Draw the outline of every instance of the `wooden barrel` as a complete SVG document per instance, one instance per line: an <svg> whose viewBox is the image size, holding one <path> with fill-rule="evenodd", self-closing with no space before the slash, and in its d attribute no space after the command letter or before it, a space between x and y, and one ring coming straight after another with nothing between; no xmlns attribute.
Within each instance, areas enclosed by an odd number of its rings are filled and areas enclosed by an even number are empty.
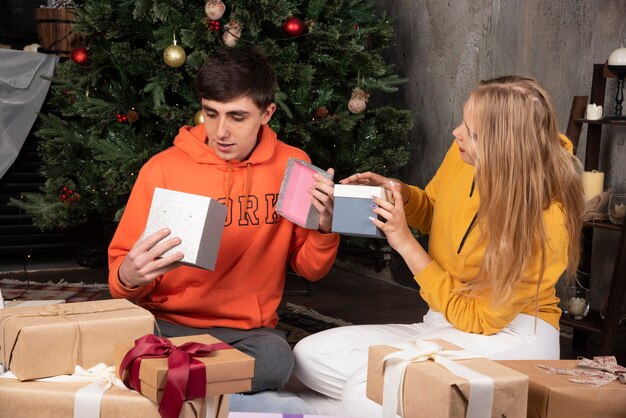
<svg viewBox="0 0 626 418"><path fill-rule="evenodd" d="M72 30L72 23L75 17L75 13L74 9L60 8L38 8L34 10L38 36L40 45L46 52L68 57L72 50L78 47L84 46L84 39Z"/></svg>

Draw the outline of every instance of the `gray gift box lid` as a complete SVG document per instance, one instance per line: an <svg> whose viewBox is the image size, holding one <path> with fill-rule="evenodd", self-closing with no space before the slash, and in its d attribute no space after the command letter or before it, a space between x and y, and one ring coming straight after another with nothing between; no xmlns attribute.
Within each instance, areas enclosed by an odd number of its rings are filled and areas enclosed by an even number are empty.
<svg viewBox="0 0 626 418"><path fill-rule="evenodd" d="M183 253L185 257L181 260L183 264L210 270L214 270L227 212L227 208L216 200L209 197L161 188L155 188L147 222L143 238L163 228L169 228L171 233L166 239L178 236L181 240L181 244L162 254L161 258L179 251Z"/></svg>
<svg viewBox="0 0 626 418"><path fill-rule="evenodd" d="M318 229L319 225L320 213L312 204L312 197L307 191L314 184L313 174L318 173L331 180L332 176L329 173L317 167L302 160L294 158L289 158L288 162L282 182L276 205L276 212L283 217L300 226L309 229Z"/></svg>
<svg viewBox="0 0 626 418"><path fill-rule="evenodd" d="M385 238L384 233L374 225L369 218L378 216L373 211L372 204L373 206L372 195L390 201L391 199L389 193L385 188L377 186L355 185L348 185L336 184L334 187L334 206L332 228L332 232L339 233L345 235L375 238Z"/></svg>

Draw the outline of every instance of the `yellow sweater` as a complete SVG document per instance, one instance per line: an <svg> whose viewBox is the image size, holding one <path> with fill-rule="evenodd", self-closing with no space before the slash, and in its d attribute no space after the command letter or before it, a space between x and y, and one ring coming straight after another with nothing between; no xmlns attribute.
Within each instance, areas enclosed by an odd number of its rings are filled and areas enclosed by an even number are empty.
<svg viewBox="0 0 626 418"><path fill-rule="evenodd" d="M429 253L433 260L428 266L414 277L420 287L421 295L431 308L442 313L451 324L462 331L490 335L506 327L519 313L535 315L535 301L540 264L540 253L524 274L525 279L521 281L510 300L495 305L489 297L469 297L455 291L476 276L484 253L484 245L477 246L479 231L472 224L479 205L478 191L472 189L474 167L462 161L458 147L454 142L436 174L424 190L410 185L411 194L405 208L408 223L422 233L429 234ZM564 214L559 203L554 203L543 213L548 240L545 244L545 273L539 289L539 317L558 329L561 312L555 290L555 285L567 265L568 240ZM571 143L563 144L571 150Z"/></svg>

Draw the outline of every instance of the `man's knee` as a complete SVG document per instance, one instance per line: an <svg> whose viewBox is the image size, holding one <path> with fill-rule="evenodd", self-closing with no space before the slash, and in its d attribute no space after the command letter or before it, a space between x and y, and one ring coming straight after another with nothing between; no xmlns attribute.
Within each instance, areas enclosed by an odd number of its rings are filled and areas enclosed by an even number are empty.
<svg viewBox="0 0 626 418"><path fill-rule="evenodd" d="M295 359L291 348L285 339L277 335L270 334L262 336L256 336L246 339L235 347L255 358L255 374L252 383L252 392L256 392L264 390L275 390L283 388L289 380L295 363Z"/></svg>

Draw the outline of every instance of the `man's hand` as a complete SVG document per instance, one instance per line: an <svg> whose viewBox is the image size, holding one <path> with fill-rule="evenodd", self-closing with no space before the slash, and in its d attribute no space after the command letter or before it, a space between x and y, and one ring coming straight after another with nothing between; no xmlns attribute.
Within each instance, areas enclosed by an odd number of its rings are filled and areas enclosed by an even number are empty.
<svg viewBox="0 0 626 418"><path fill-rule="evenodd" d="M326 233L330 233L332 228L332 220L334 204L333 198L334 192L334 183L332 179L334 175L334 171L331 167L327 171L332 177L329 179L317 173L313 175L315 182L309 192L313 198L312 203L319 212L320 214L320 218L319 231Z"/></svg>
<svg viewBox="0 0 626 418"><path fill-rule="evenodd" d="M181 243L181 239L176 237L163 240L170 234L170 230L166 228L158 231L141 240L137 241L133 246L120 266L118 272L118 277L120 281L125 287L132 288L142 286L151 282L163 274L180 266L178 262L184 257L183 253L179 251L173 254L163 258L159 258L159 256Z"/></svg>

